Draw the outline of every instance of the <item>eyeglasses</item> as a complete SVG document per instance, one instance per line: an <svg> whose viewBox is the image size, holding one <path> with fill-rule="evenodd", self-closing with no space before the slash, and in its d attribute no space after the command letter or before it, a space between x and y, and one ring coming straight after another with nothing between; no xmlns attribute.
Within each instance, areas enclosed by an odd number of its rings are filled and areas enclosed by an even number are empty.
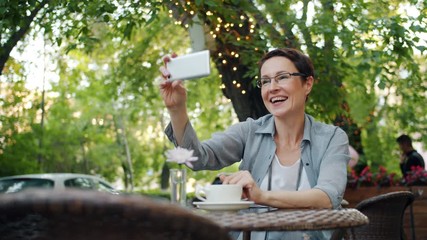
<svg viewBox="0 0 427 240"><path fill-rule="evenodd" d="M257 87L260 88L269 86L271 83L272 79L278 84L282 84L286 82L292 77L290 76L298 76L307 77L307 75L303 73L292 73L284 72L278 74L272 78L266 77L262 77L261 79L257 81Z"/></svg>

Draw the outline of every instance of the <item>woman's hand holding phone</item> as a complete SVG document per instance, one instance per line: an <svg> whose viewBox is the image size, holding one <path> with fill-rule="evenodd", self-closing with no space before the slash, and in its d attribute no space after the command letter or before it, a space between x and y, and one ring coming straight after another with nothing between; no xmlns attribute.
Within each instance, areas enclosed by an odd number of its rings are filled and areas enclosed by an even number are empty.
<svg viewBox="0 0 427 240"><path fill-rule="evenodd" d="M186 107L186 98L187 100L186 90L182 83L183 80L203 77L210 74L210 57L208 49L203 51L197 52L178 57L175 53L171 55L163 57L164 66L160 68L164 81L160 85L161 93L166 106L169 111L183 111Z"/></svg>
<svg viewBox="0 0 427 240"><path fill-rule="evenodd" d="M160 92L166 107L170 112L176 112L181 111L186 108L186 102L187 96L185 87L183 85L182 80L173 81L169 81L170 73L166 67L167 63L171 61L171 58L175 58L178 56L175 54L170 55L172 56L167 56L163 57L164 66L160 66L160 71L164 80L160 84Z"/></svg>
<svg viewBox="0 0 427 240"><path fill-rule="evenodd" d="M178 145L181 145L186 125L189 120L186 107L187 94L184 86L182 80L170 81L169 77L171 73L169 71L166 67L167 63L171 61L171 57L172 57L173 58L177 56L173 54L172 56L163 58L164 65L160 69L162 76L164 80L160 84L160 92L163 99L164 103L168 110L171 118L171 123L174 133L175 138Z"/></svg>

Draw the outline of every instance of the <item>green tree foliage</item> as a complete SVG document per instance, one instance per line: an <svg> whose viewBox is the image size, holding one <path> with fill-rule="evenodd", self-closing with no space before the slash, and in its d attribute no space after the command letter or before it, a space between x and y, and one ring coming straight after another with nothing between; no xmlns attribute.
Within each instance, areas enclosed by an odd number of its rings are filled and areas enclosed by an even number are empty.
<svg viewBox="0 0 427 240"><path fill-rule="evenodd" d="M25 78L23 74L24 70L17 62L11 62L11 67L6 74L8 81L1 81L0 84L0 175L3 176L13 173L18 173L28 171L37 171L37 158L33 157L37 155L38 145L37 135L39 128L39 124L36 119L37 111L39 108L37 102L31 102L31 100L38 97L25 88Z"/></svg>
<svg viewBox="0 0 427 240"><path fill-rule="evenodd" d="M1 28L0 63L8 61L5 68L1 65L1 117L0 134L2 175L38 171L74 171L102 174L110 179L120 176L128 186L149 186L158 179L164 165L164 151L172 147L165 138L162 132L168 120L155 83L161 56L173 51L182 54L187 53L190 46L187 30L196 14L203 24L208 47L212 54L214 73L205 79L186 83L189 89L189 109L191 119L202 139L208 138L212 132L223 129L235 119L233 113L240 120L265 114L259 91L254 84L258 73L256 63L261 55L270 48L283 47L298 47L311 56L314 62L317 81L309 99L307 111L318 119L330 123L339 123L347 132L353 145L363 146L365 162L372 165L387 165L397 170L397 161L395 137L401 133L415 134L427 132L425 55L426 45L426 7L423 1L269 1L208 0L186 1L128 1L124 0L72 1L39 0L35 1L4 1L0 4ZM46 101L46 121L44 127L40 127L39 95L33 95L24 88L21 66L9 57L11 51L23 37L42 31L53 44L61 46L63 52L56 58L60 80L54 83ZM416 140L427 144L427 135L415 135ZM205 176L205 171L193 175L197 180ZM25 95L34 103L26 107ZM406 14L405 9L411 9L411 14Z"/></svg>
<svg viewBox="0 0 427 240"><path fill-rule="evenodd" d="M101 40L94 36L92 25L99 23L105 23L110 24L114 27L113 31L121 33L122 37L129 39L132 33L135 28L140 28L143 24L151 22L156 16L161 2L154 0L137 1L125 0L106 1L102 0L93 1L89 0L75 1L53 0L1 0L0 5L0 74L1 74L13 48L30 32L32 25L39 31L43 31L53 43L60 45L65 41L67 42L67 51L84 48L88 51L97 44Z"/></svg>
<svg viewBox="0 0 427 240"><path fill-rule="evenodd" d="M256 78L256 63L260 53L270 48L283 47L297 47L309 54L315 65L317 81L308 104L308 112L318 119L341 126L347 131L352 145L365 154L369 164L376 165L391 163L397 169L397 157L393 151L386 151L395 146L394 137L401 133L425 133L427 120L425 112L426 87L424 54L426 49L426 6L424 1L333 1L329 0L313 1L229 1L198 1L187 3L176 1L167 1L176 18L185 26L193 14L198 14L207 27L210 37L214 39L213 52L225 55L236 52L242 55L234 66L244 66L244 74L240 73L237 82L247 83ZM228 79L225 73L222 81L226 87L225 95L232 100L240 121L247 116L260 116L264 112L248 113L239 103L247 101L239 95L241 89L235 89L232 84L234 77ZM218 69L222 73L231 68L226 66L229 59L223 57L216 61ZM247 85L242 84L249 95L256 90ZM426 143L426 134L415 139ZM257 109L255 104L247 103L250 108ZM393 131L389 131L389 124L393 125ZM227 59L226 64L220 61Z"/></svg>
<svg viewBox="0 0 427 240"><path fill-rule="evenodd" d="M67 54L57 57L60 81L51 82L52 88L46 96L46 113L43 134L39 131L32 133L36 143L42 138L43 145L41 149L36 145L30 148L33 163L40 168L35 170L30 168L16 170L5 167L3 175L7 175L38 171L45 172L81 172L93 174L101 174L108 179L113 180L120 176L128 189L146 187L158 183L162 169L166 167L164 152L173 147L162 132L168 121L168 115L160 98L158 85L161 57L174 50L184 53L188 51L190 42L186 31L178 26L166 15L162 15L148 26L136 32L128 39L120 39L108 24L99 23L92 30L98 38L103 40L90 53L83 49L75 49ZM221 130L231 124L233 111L231 104L222 96L218 74L214 72L212 76L193 82L188 82L189 113L196 119L196 127L202 139L209 137L212 131ZM212 172L189 173L189 177L211 181L216 173ZM171 33L185 37L169 39ZM21 147L13 144L4 146L7 149ZM37 154L41 155L41 163L37 165ZM18 154L15 158L21 158L23 154ZM4 154L5 158L11 157Z"/></svg>

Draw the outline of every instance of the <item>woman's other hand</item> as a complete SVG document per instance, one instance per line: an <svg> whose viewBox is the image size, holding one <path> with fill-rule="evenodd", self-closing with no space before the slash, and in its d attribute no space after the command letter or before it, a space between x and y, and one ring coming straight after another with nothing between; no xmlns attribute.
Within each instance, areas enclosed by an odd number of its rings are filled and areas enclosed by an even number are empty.
<svg viewBox="0 0 427 240"><path fill-rule="evenodd" d="M241 171L228 175L221 175L219 176L223 184L237 184L243 186L243 197L258 204L281 208L332 208L332 204L327 194L319 189L312 189L300 191L286 191L282 190L278 191L263 191L259 188L251 175L248 171Z"/></svg>
<svg viewBox="0 0 427 240"><path fill-rule="evenodd" d="M256 203L262 202L262 190L258 187L251 174L247 171L241 171L228 175L221 175L219 176L223 184L235 184L243 186L243 198L247 198L248 200L253 201Z"/></svg>

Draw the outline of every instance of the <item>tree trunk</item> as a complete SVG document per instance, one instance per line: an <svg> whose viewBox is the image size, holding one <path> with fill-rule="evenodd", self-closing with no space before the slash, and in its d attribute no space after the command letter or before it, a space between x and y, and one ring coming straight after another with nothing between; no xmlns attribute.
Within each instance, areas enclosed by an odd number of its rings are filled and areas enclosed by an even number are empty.
<svg viewBox="0 0 427 240"><path fill-rule="evenodd" d="M119 147L123 149L125 157L125 160L122 158L122 165L124 172L125 185L127 190L133 191L134 186L133 179L133 170L130 151L123 124L122 120L120 116L116 116L115 119L116 138L118 143Z"/></svg>
<svg viewBox="0 0 427 240"><path fill-rule="evenodd" d="M130 150L125 132L126 131L122 128L123 129L122 134L123 141L125 154L126 154L126 162L129 167L128 174L129 174L128 178L130 183L130 191L132 192L134 188L133 173L133 168L131 159L131 155Z"/></svg>
<svg viewBox="0 0 427 240"><path fill-rule="evenodd" d="M85 143L86 142L85 139L81 139L80 144L81 149L82 153L83 163L84 167L83 165L84 171L87 175L88 174L90 173L89 168L89 162L86 156Z"/></svg>
<svg viewBox="0 0 427 240"><path fill-rule="evenodd" d="M45 95L44 82L43 83L42 98L41 105L40 107L42 112L41 113L40 131L39 146L39 152L37 158L38 168L43 171L43 158L42 151L44 146L43 145L44 131L44 127L45 109ZM44 81L44 79L42 80Z"/></svg>
<svg viewBox="0 0 427 240"><path fill-rule="evenodd" d="M224 84L223 93L227 98L231 100L239 121L243 121L250 117L255 119L265 115L268 112L263 103L261 96L260 89L256 87L253 79L244 76L248 69L246 65L241 65L231 56L227 56L221 59L215 58L217 68L222 76L222 83ZM234 61L236 66L239 66L237 70L233 70ZM221 60L226 60L228 64L223 64ZM218 45L218 49L227 45Z"/></svg>

